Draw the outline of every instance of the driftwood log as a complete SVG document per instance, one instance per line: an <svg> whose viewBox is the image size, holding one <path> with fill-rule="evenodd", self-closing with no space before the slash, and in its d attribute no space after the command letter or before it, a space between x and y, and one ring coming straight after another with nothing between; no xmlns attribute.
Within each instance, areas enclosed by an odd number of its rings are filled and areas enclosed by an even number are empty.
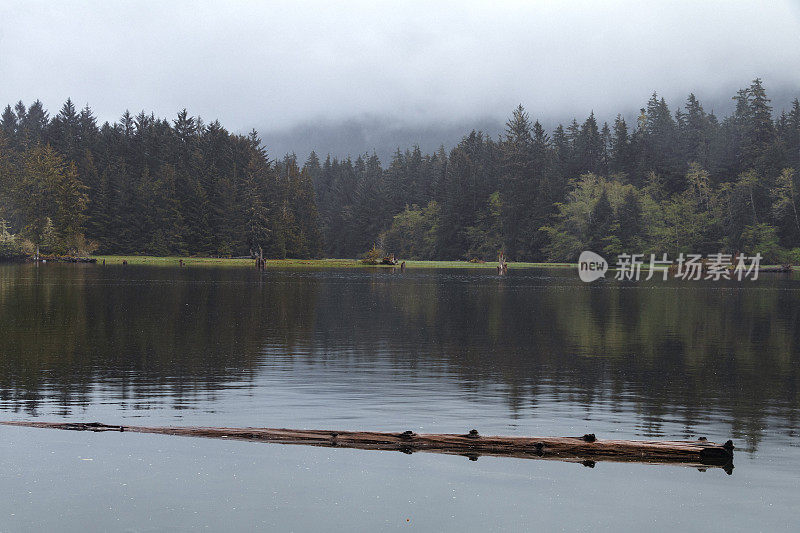
<svg viewBox="0 0 800 533"><path fill-rule="evenodd" d="M597 439L593 433L578 437L530 437L484 436L473 430L464 434L419 434L409 431L397 433L389 432L311 430L263 428L188 427L157 427L108 425L97 423L6 421L2 425L96 432L130 432L228 439L314 446L399 451L406 453L427 452L461 455L474 460L482 456L549 459L582 463L586 466L593 466L598 461L681 464L701 468L710 466L721 467L731 474L734 444L729 440L723 445L710 442L704 438L694 441L649 441Z"/></svg>

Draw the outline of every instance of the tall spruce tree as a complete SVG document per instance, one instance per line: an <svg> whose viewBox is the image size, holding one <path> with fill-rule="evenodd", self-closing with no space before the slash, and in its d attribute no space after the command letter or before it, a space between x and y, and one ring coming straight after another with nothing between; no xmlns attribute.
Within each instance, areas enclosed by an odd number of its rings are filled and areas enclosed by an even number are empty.
<svg viewBox="0 0 800 533"><path fill-rule="evenodd" d="M512 114L506 125L506 132L501 145L502 163L501 197L503 208L503 226L505 254L513 260L520 260L526 257L529 252L524 231L528 220L536 191L534 182L535 166L534 146L532 134L532 126L528 114L520 104Z"/></svg>

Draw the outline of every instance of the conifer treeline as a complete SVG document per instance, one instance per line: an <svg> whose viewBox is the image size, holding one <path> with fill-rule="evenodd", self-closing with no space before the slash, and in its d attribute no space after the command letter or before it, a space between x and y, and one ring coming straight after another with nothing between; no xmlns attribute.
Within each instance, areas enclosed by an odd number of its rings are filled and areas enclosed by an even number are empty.
<svg viewBox="0 0 800 533"><path fill-rule="evenodd" d="M775 261L800 261L800 220L796 203L800 164L800 101L775 117L760 79L736 93L734 114L721 119L705 110L693 94L674 112L655 93L632 125L619 115L612 125L598 123L593 114L580 123L575 120L549 134L520 107L515 110L498 140L473 130L453 150L423 154L418 147L396 153L385 169L376 155L321 161L314 152L300 169L293 155L270 162L255 133L247 137L230 134L217 121L207 125L183 111L171 123L142 113L135 117L125 113L119 122L98 127L89 108L77 112L69 100L52 120L39 103L7 107L0 120L0 207L13 229L32 239L50 235L64 243L81 230L107 253L244 255L260 246L269 257L357 257L376 244L404 258L443 259L493 258L501 248L514 260L573 261L583 248L607 253L760 252ZM51 205L44 211L31 207L30 187L49 176L58 176L36 205ZM45 213L32 223L32 212Z"/></svg>
<svg viewBox="0 0 800 533"><path fill-rule="evenodd" d="M340 161L328 158L321 167L313 156L306 165L314 175L327 254L356 255L377 239L386 249L404 257L447 259L494 258L500 249L515 260L574 261L583 248L608 253L667 253L760 252L772 261L800 261L800 221L797 204L800 171L800 103L796 98L790 109L775 116L760 79L736 93L734 114L722 119L705 110L696 97L690 94L682 108L672 112L663 98L653 94L633 125L618 115L613 124L599 124L592 113L586 120L558 126L550 135L520 106L509 119L505 132L497 141L473 130L452 151L423 155L418 148L396 153L386 170L381 171L374 156Z"/></svg>
<svg viewBox="0 0 800 533"><path fill-rule="evenodd" d="M307 171L301 171L293 157L288 156L278 162L269 161L257 135L242 136L229 133L217 122L206 124L182 111L172 123L144 113L134 116L126 112L118 123L98 126L89 107L78 111L69 99L52 120L38 100L28 108L22 103L6 107L0 119L0 217L10 221L13 229L33 242L63 253L80 246L82 234L98 243L100 252L114 253L244 255L261 250L270 257L313 257L319 255L321 243L312 183ZM56 213L73 212L79 216L79 224L65 225ZM76 192L71 198L57 192L68 184Z"/></svg>

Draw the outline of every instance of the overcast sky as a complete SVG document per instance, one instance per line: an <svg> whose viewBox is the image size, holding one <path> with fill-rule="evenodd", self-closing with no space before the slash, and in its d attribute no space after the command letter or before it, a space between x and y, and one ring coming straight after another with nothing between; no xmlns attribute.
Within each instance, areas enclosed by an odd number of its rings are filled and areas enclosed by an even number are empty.
<svg viewBox="0 0 800 533"><path fill-rule="evenodd" d="M116 120L125 109L154 111L158 116L172 117L182 107L207 119L217 118L233 131L281 129L316 121L327 122L380 116L402 125L464 123L479 117L504 118L517 103L523 103L533 115L548 120L587 115L592 108L602 117L641 107L654 89L676 103L692 90L702 98L727 98L757 75L763 78L769 91L800 92L800 7L797 2L659 2L517 2L502 1L472 2L290 2L156 1L39 2L4 0L0 4L0 103L41 99L53 114L68 96L79 105L89 103L101 120Z"/></svg>

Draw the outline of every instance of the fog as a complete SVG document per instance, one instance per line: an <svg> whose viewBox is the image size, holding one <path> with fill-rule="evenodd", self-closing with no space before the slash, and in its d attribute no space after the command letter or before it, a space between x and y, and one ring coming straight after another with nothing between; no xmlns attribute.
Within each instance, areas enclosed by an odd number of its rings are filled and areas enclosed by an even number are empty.
<svg viewBox="0 0 800 533"><path fill-rule="evenodd" d="M5 1L0 6L0 104L40 99L53 114L69 96L79 105L90 104L100 120L115 121L125 109L172 117L183 107L207 120L218 119L232 131L259 130L274 155L295 149L300 156L312 148L340 155L376 150L382 155L418 141L425 149L452 143L474 126L497 134L510 111L520 102L547 126L594 112L603 121L621 112L633 116L655 90L675 106L693 91L708 108L725 114L730 108L730 97L756 77L762 78L778 110L800 93L800 9L798 2L662 2L656 7L644 2L349 2L344 5L328 2L251 3L247 2L39 2Z"/></svg>

